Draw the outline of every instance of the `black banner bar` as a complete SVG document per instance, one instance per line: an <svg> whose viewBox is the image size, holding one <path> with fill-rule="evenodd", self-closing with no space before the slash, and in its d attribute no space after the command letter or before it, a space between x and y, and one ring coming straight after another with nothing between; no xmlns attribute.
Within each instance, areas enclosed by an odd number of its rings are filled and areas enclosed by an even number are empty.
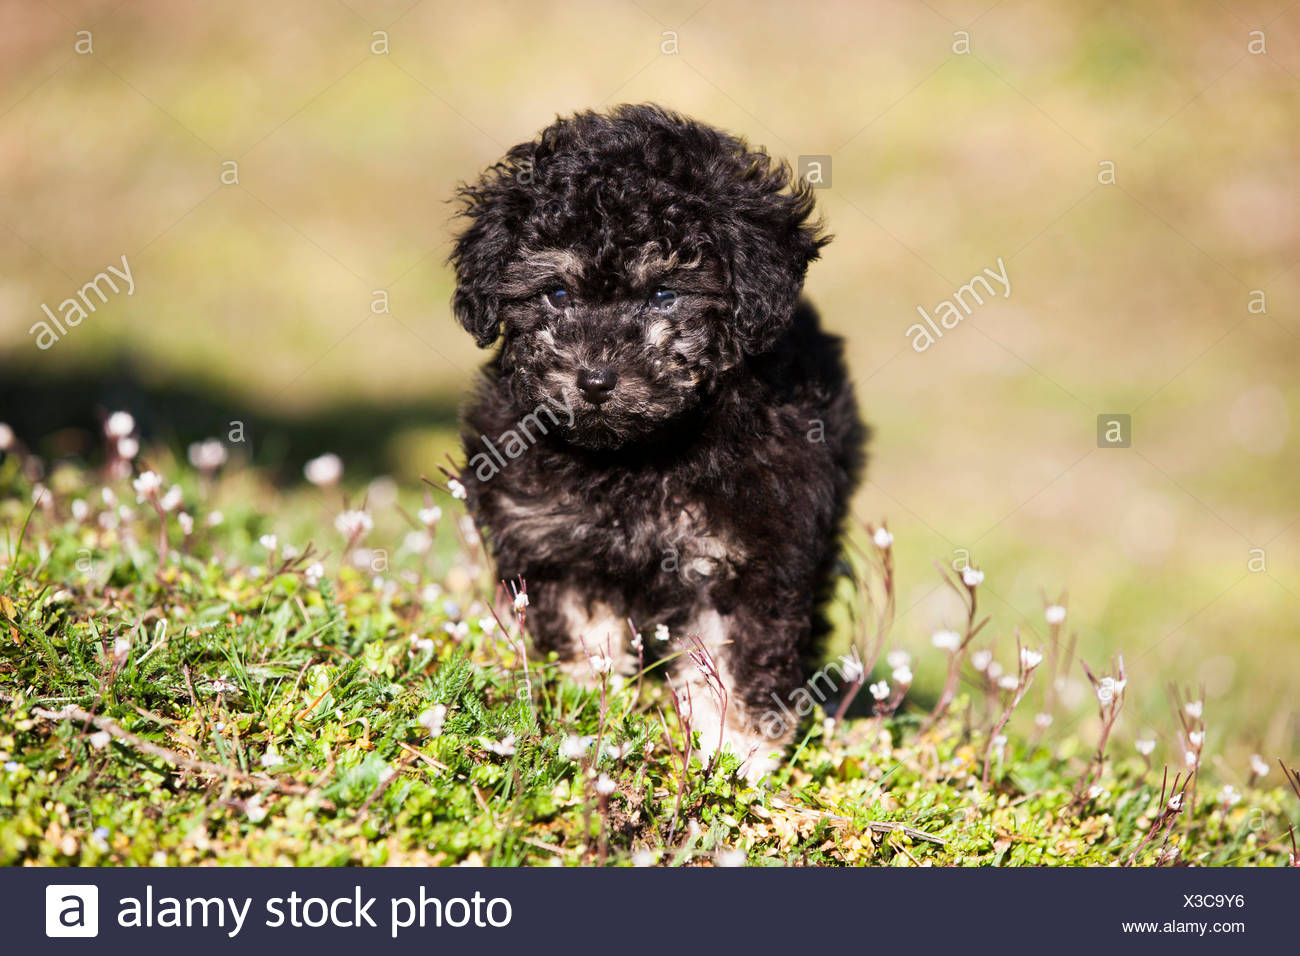
<svg viewBox="0 0 1300 956"><path fill-rule="evenodd" d="M295 945L316 956L357 951L430 952L443 945L469 946L476 955L563 947L630 955L719 946L722 952L882 951L939 952L939 946L993 952L1181 953L1295 950L1300 881L1295 870L919 869L828 870L687 868L674 870L292 869L0 869L0 901L7 951L147 953L281 953Z"/></svg>

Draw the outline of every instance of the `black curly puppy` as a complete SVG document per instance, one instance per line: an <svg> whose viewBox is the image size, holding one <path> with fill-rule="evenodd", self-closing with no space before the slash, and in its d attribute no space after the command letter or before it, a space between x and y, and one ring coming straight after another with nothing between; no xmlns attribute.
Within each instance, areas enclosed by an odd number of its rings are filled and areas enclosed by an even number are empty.
<svg viewBox="0 0 1300 956"><path fill-rule="evenodd" d="M751 778L769 770L795 730L788 703L803 681L803 665L825 625L817 610L831 587L841 524L860 468L865 437L836 338L821 332L815 311L799 299L806 268L828 240L810 220L814 195L786 166L731 135L648 104L561 119L460 190L466 222L450 257L456 272L455 315L483 348L503 339L462 419L470 509L490 540L501 577L526 579L534 640L589 673L588 656L627 672L637 664L627 623L676 638L697 638L708 648L726 690L726 706L705 672L681 656L674 683L688 685L701 747L712 752L720 738L743 758Z"/></svg>

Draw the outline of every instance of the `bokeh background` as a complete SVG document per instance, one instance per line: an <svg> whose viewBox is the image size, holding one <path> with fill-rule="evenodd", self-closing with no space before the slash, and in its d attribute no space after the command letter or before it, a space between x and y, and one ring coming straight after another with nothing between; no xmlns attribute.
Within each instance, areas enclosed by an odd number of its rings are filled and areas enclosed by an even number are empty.
<svg viewBox="0 0 1300 956"><path fill-rule="evenodd" d="M452 189L562 113L632 101L654 101L742 134L781 157L830 155L830 184L818 194L835 241L809 275L807 291L847 343L860 398L875 432L869 476L854 505L860 518L889 522L899 560L899 641L918 652L918 681L935 681L942 665L927 636L954 614L934 567L968 551L985 573L984 600L1002 644L1043 635L1042 606L1066 590L1081 655L1096 667L1123 652L1131 680L1126 734L1171 725L1165 685L1206 686L1209 751L1239 767L1248 752L1294 753L1300 734L1300 493L1300 264L1300 5L1285 0L1104 2L1019 0L903 0L866 3L640 2L227 2L7 0L0 14L0 417L49 458L91 454L96 410L130 407L150 437L176 446L246 422L253 461L292 481L307 456L340 451L353 481L385 473L410 486L450 448L457 401L482 357L449 317ZM1012 294L982 307L922 355L909 347L908 326L1001 256ZM125 254L137 289L112 299L48 350L37 349L30 326ZM1131 448L1097 448L1097 415L1132 415ZM388 293L388 313L371 311L377 289Z"/></svg>

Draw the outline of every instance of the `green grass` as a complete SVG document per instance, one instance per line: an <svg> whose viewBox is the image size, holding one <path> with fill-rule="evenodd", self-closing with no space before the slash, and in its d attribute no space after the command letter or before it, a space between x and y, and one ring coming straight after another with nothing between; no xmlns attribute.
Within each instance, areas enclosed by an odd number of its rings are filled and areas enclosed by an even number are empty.
<svg viewBox="0 0 1300 956"><path fill-rule="evenodd" d="M807 721L787 765L759 789L744 783L729 755L717 767L681 766L682 732L658 672L589 690L559 676L553 661L522 661L513 636L490 624L485 557L457 525L461 504L440 493L444 516L431 554L394 547L379 574L342 565L332 517L343 504L337 490L276 490L248 469L208 484L164 455L155 461L165 477L179 481L196 530L187 538L168 516L169 554L158 564L159 519L123 479L108 483L130 514L103 505L100 476L64 466L48 479L49 507L30 508L33 491L13 455L0 464L0 518L7 526L0 642L0 864L87 865L295 864L424 865L732 864L771 865L1111 865L1127 861L1162 814L1161 773L1127 747L1113 742L1095 796L1078 798L1097 744L1093 701L1061 715L1037 744L1031 722L1012 721L1005 753L982 783L990 725L979 689L967 681L945 720L921 730L931 699L920 687L891 718L852 718L831 728L820 710ZM1285 865L1297 803L1276 766L1229 805L1208 757L1187 806L1135 858L1212 865ZM258 537L274 531L278 547L318 539L327 574L315 585L303 573L316 554L270 558ZM366 544L401 540L403 519L397 505L374 506L376 525ZM563 753L572 737L593 738L578 760ZM426 491L406 490L398 502L413 515ZM71 511L75 499L87 501L91 513L79 522ZM438 734L428 711L446 708ZM116 527L101 527L103 513L116 514Z"/></svg>

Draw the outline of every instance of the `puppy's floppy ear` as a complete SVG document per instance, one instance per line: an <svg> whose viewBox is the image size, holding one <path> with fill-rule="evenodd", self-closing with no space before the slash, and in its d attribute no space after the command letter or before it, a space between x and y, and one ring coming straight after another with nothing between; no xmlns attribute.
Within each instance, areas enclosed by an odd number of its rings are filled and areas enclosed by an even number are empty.
<svg viewBox="0 0 1300 956"><path fill-rule="evenodd" d="M452 303L455 316L462 326L471 333L479 347L490 346L500 335L500 287L503 273L516 249L518 223L524 219L530 204L529 189L533 144L523 144L512 149L503 161L488 169L477 183L462 185L456 195L464 205L459 214L469 221L456 239L449 261L455 269L457 284Z"/></svg>
<svg viewBox="0 0 1300 956"><path fill-rule="evenodd" d="M770 350L792 319L809 263L818 257L820 248L831 240L822 234L820 222L809 222L815 203L812 187L804 181L795 179L786 163L773 163L764 152L751 152L743 156L746 164L737 174L738 196L729 204L724 241L719 247L729 250L736 333L740 347L750 355Z"/></svg>

